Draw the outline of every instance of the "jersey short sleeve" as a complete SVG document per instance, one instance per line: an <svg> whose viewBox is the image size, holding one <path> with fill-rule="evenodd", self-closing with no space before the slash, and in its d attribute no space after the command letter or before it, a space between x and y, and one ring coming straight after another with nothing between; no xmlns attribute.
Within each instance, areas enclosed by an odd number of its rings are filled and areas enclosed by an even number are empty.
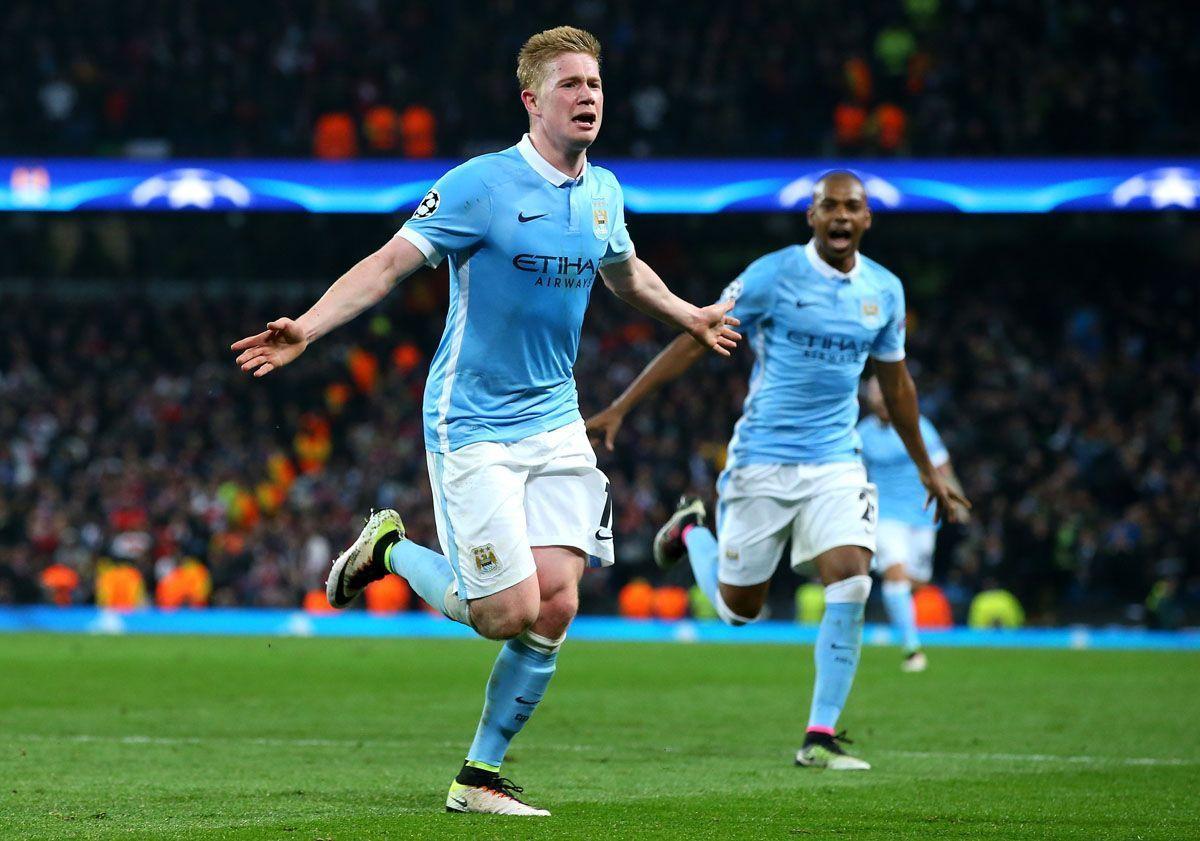
<svg viewBox="0 0 1200 841"><path fill-rule="evenodd" d="M618 185L615 191L615 208L614 223L607 242L605 254L598 263L601 267L626 261L634 256L635 250L626 225L624 209L623 194Z"/></svg>
<svg viewBox="0 0 1200 841"><path fill-rule="evenodd" d="M736 300L736 304L731 314L739 319L743 328L751 328L768 312L775 280L779 267L779 258L777 254L769 254L753 262L725 288L720 297L720 301Z"/></svg>
<svg viewBox="0 0 1200 841"><path fill-rule="evenodd" d="M950 456L939 434L931 421L921 415L919 423L921 434L931 461L934 467L939 467L949 462Z"/></svg>
<svg viewBox="0 0 1200 841"><path fill-rule="evenodd" d="M486 233L491 221L492 203L490 192L479 175L478 166L469 162L448 172L438 180L418 205L412 216L396 235L406 239L420 250L431 267L437 267L447 254L467 249L479 242Z"/></svg>
<svg viewBox="0 0 1200 841"><path fill-rule="evenodd" d="M906 306L903 288L899 281L893 277L892 289L889 291L887 320L873 342L870 354L872 358L885 362L897 362L905 359Z"/></svg>

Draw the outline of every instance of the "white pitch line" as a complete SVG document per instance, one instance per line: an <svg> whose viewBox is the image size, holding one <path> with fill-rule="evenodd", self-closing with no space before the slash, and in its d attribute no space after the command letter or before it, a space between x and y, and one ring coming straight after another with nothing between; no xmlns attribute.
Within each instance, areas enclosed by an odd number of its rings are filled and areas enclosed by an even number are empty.
<svg viewBox="0 0 1200 841"><path fill-rule="evenodd" d="M113 743L126 745L191 746L222 742L271 747L378 748L394 748L411 747L411 742L402 740L246 737L231 736L183 737L157 737L141 735L112 736L85 734L31 734L8 733L0 735L11 742L31 741L89 743ZM1049 764L1146 767L1185 767L1200 765L1200 758L1112 757L1099 756L978 752L909 751L881 749L871 753L904 758L1004 762L1024 762ZM579 752L590 752L598 749L588 745L541 745L539 749ZM439 747L462 747L459 741L437 742Z"/></svg>
<svg viewBox="0 0 1200 841"><path fill-rule="evenodd" d="M54 741L84 743L104 742L131 745L182 746L210 744L216 742L230 742L253 745L281 747L329 747L334 748L371 747L399 747L408 743L398 740L345 740L310 738L286 738L223 736L191 737L156 737L141 735L114 736L83 734L28 734L10 733L4 735L11 741L29 740L50 742Z"/></svg>
<svg viewBox="0 0 1200 841"><path fill-rule="evenodd" d="M978 753L926 751L882 750L874 752L893 756L924 759L949 759L1064 764L1166 767L1180 767L1200 764L1200 759L1131 757L1110 757L1079 755L1027 754L982 752Z"/></svg>

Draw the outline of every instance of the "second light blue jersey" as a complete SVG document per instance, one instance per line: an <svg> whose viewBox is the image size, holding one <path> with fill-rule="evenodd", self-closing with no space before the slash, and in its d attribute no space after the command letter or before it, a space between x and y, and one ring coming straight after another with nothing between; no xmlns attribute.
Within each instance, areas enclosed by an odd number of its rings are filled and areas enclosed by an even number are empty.
<svg viewBox="0 0 1200 841"><path fill-rule="evenodd" d="M921 482L917 468L909 456L903 442L893 426L884 424L873 414L860 421L857 428L862 440L863 456L870 481L877 486L879 498L879 520L893 520L914 526L934 526L935 506L925 507L927 492ZM920 430L932 463L936 468L949 461L949 455L934 425L922 415L919 420Z"/></svg>
<svg viewBox="0 0 1200 841"><path fill-rule="evenodd" d="M621 189L610 171L587 164L578 180L562 174L541 157L527 135L514 147L467 161L441 177L398 233L421 250L432 267L449 257L451 290L446 326L427 378L423 412L427 449L443 453L480 441L511 442L563 426L580 418L573 372L582 322L593 285L602 266L632 258L634 249L626 230Z"/></svg>
<svg viewBox="0 0 1200 841"><path fill-rule="evenodd" d="M757 259L725 291L722 299L737 299L733 312L741 321L740 328L755 356L748 394L729 446L728 467L750 464L823 463L858 460L860 447L855 425L858 414L858 384L868 356L887 362L904 359L905 302L902 284L891 272L860 254L852 271L843 274L820 259L812 242L805 246L792 246Z"/></svg>

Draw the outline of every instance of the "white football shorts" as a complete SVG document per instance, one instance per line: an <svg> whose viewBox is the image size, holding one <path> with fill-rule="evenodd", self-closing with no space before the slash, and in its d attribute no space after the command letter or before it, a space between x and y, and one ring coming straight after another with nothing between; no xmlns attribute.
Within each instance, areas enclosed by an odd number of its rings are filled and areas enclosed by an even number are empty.
<svg viewBox="0 0 1200 841"><path fill-rule="evenodd" d="M589 567L613 564L613 509L609 481L599 468L581 420L563 427L510 443L475 442L448 453L427 452L427 462L433 494L436 524L441 547L456 573L459 598L476 599L504 590L536 573L531 546L565 546L577 548L587 554Z"/></svg>
<svg viewBox="0 0 1200 841"><path fill-rule="evenodd" d="M877 571L882 573L895 564L903 564L909 578L920 583L928 582L932 576L932 564L937 530L931 525L912 525L895 520L885 519L880 521L877 534L877 554L874 564Z"/></svg>
<svg viewBox="0 0 1200 841"><path fill-rule="evenodd" d="M859 461L822 464L751 465L724 471L718 481L717 527L719 550L719 581L736 586L751 586L770 580L781 558L785 545L791 539L791 567L798 569L828 550L845 545L860 546L874 553L877 510L877 492Z"/></svg>

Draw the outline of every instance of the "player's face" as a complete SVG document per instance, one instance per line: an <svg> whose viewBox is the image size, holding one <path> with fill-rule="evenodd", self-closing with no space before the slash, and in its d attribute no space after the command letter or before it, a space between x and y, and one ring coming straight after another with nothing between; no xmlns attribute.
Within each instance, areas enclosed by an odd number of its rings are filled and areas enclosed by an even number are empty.
<svg viewBox="0 0 1200 841"><path fill-rule="evenodd" d="M857 251L862 235L871 227L871 215L865 191L860 183L852 178L829 178L822 182L816 190L807 215L809 223L823 252L835 257L847 257Z"/></svg>
<svg viewBox="0 0 1200 841"><path fill-rule="evenodd" d="M551 139L571 148L585 149L595 141L601 124L603 111L603 95L598 63L589 55L582 53L566 53L552 60L550 72L539 93L532 97L526 96L526 104L532 114L541 118L544 130Z"/></svg>

